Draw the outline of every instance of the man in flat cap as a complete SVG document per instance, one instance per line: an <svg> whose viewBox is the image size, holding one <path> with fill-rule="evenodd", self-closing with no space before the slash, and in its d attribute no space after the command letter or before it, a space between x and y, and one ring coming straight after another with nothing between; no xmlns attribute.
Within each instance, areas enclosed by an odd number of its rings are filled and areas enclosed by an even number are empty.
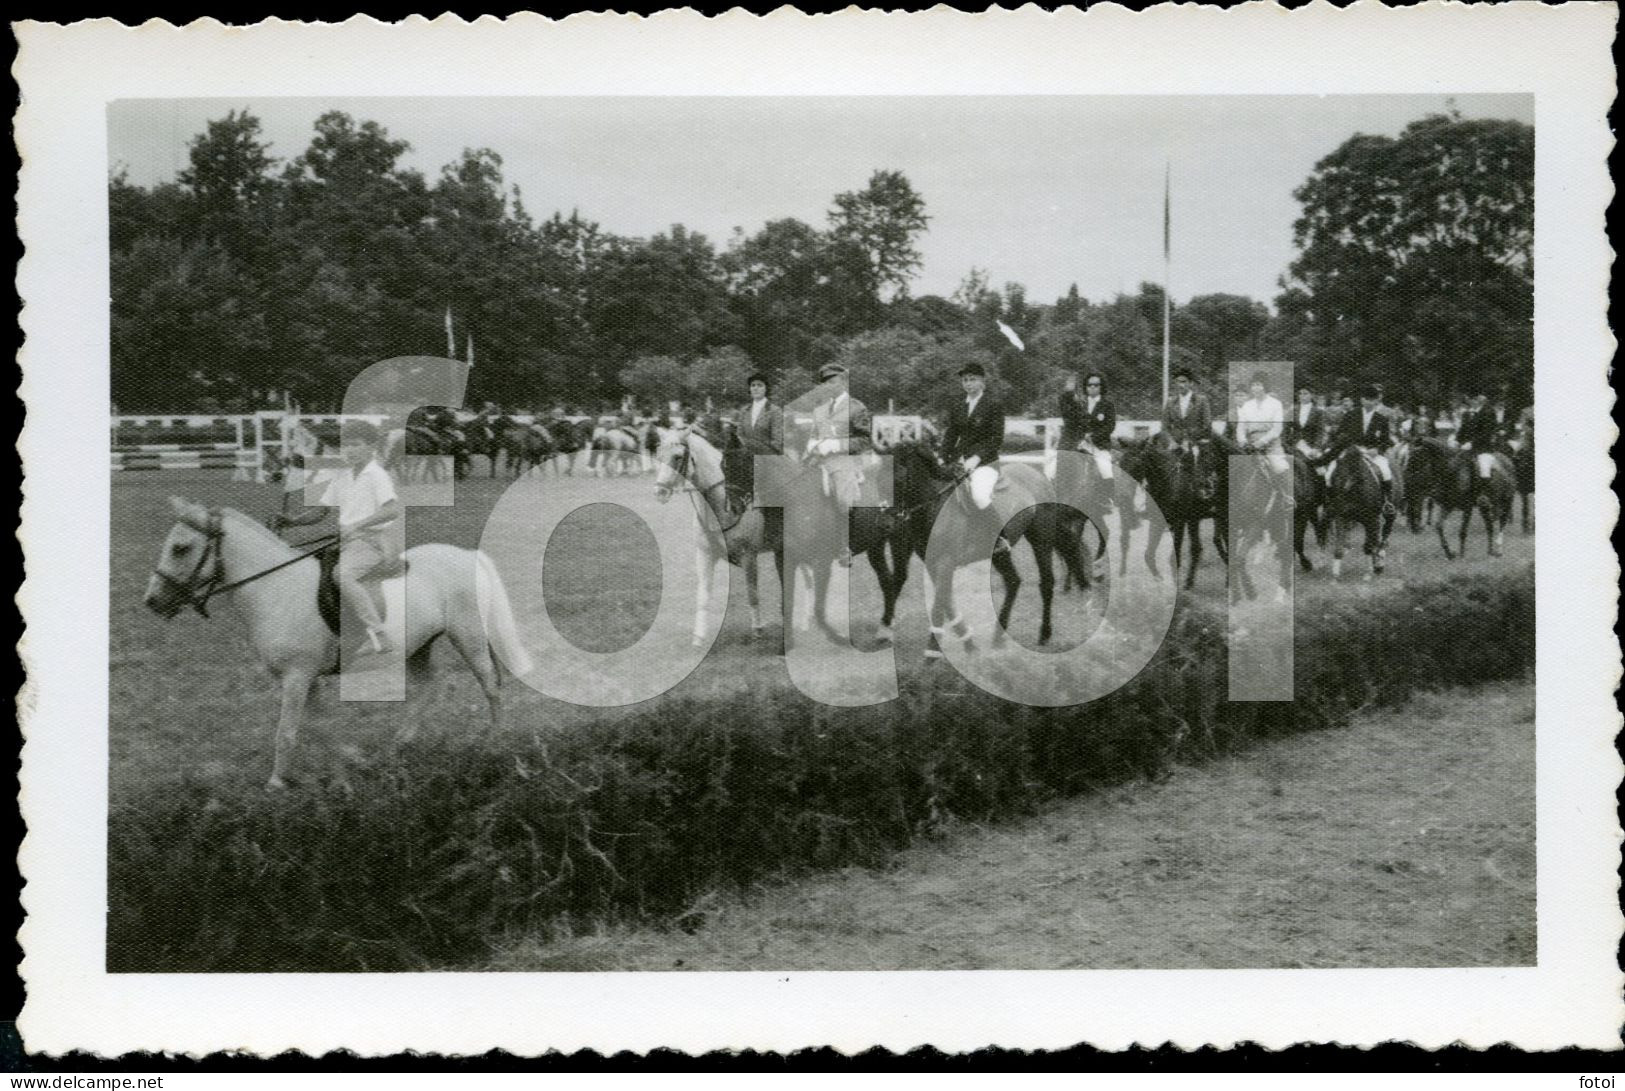
<svg viewBox="0 0 1625 1091"><path fill-rule="evenodd" d="M880 506L882 502L877 481L878 459L873 450L871 413L863 403L850 395L848 368L833 361L823 366L818 373L821 391L826 392L826 399L813 406L810 436L806 446L806 456L822 464L826 493L846 509L855 506ZM849 547L837 560L844 566L851 564L852 555Z"/></svg>

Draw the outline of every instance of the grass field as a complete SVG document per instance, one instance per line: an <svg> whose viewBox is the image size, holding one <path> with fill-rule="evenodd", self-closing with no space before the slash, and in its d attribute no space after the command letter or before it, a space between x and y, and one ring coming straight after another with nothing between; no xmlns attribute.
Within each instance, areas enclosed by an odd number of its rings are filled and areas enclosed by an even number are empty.
<svg viewBox="0 0 1625 1091"><path fill-rule="evenodd" d="M887 868L854 868L751 892L707 897L681 917L682 927L617 927L551 940L533 936L502 947L488 969L640 971L1391 967L1535 964L1534 692L1523 680L1422 694L1397 708L1368 713L1344 728L1274 740L1150 785L1128 784L1053 805L1035 818L990 828L961 825L953 836L908 848Z"/></svg>
<svg viewBox="0 0 1625 1091"><path fill-rule="evenodd" d="M262 519L276 510L280 497L273 486L231 482L225 473L120 474L113 482L110 651L110 757L112 798L180 776L199 777L233 790L264 781L277 703L270 677L253 661L243 628L225 608L208 622L189 613L165 623L144 608L140 600L160 542L172 519L164 497L176 492L205 503L230 505ZM655 506L650 477L547 480L547 485L588 506L564 522L527 575L509 581L516 600L544 596L557 627L573 644L607 652L633 644L649 624L663 595L679 605L685 634L694 596L691 566L663 574L658 569L656 539L683 533L693 517L686 498ZM794 690L777 651L777 583L770 563L764 563L763 598L772 627L760 638L750 630L743 577L734 570L728 612L719 639L701 664L670 696L703 698L777 687L790 702L812 703ZM1324 569L1297 580L1299 616L1329 601L1379 594L1408 580L1524 565L1533 557L1533 540L1511 531L1505 559L1485 558L1482 536L1472 539L1468 560L1446 561L1430 533L1416 538L1400 529L1391 547L1388 573L1373 582L1360 579L1361 559L1352 552L1342 581L1334 584ZM366 753L382 747L394 729L396 706L352 704L320 699L314 703L301 761L312 772L340 758L340 747ZM408 524L409 539L477 546L486 518L506 483L477 477L459 484L456 507L412 509ZM430 698L427 724L450 732L477 730L484 721L484 704L471 677L441 648L444 669ZM950 666L926 667L922 659L926 628L918 563L901 603L897 626L897 670L905 678L928 669L938 671L935 686L967 687ZM568 730L570 724L622 715L617 710L578 708L510 684L512 724L527 731ZM1104 590L1057 595L1055 650L1074 647L1098 625ZM874 576L862 560L851 569L851 612L854 641L869 648L881 601ZM1020 546L1017 563L1027 576L1011 627L1015 642L1031 646L1037 631L1037 592L1029 553ZM1222 603L1223 572L1210 548L1194 594ZM984 564L961 572L961 589L986 576ZM620 505L633 506L650 520L646 528ZM1142 579L1135 546L1131 579ZM971 612L986 616L990 602Z"/></svg>

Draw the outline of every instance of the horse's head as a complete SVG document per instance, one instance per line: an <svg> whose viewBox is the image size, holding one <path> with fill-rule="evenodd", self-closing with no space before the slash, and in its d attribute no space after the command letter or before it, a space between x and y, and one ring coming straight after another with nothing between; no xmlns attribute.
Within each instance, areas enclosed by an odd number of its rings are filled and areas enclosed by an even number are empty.
<svg viewBox="0 0 1625 1091"><path fill-rule="evenodd" d="M150 609L166 619L172 617L188 604L204 612L200 595L206 596L208 586L221 581L221 540L223 531L221 514L179 497L171 497L169 501L177 520L164 539L143 600Z"/></svg>
<svg viewBox="0 0 1625 1091"><path fill-rule="evenodd" d="M677 428L657 428L658 442L654 456L656 498L664 502L687 481L703 492L714 487L722 481L721 455L701 434L689 427Z"/></svg>

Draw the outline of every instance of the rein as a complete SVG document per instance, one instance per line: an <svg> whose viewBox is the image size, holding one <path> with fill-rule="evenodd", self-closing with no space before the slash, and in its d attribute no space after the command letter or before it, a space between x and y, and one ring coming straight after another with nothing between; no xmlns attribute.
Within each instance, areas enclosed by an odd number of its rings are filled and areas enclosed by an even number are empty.
<svg viewBox="0 0 1625 1091"><path fill-rule="evenodd" d="M191 606L205 619L209 618L207 607L212 597L232 591L326 551L341 539L337 532L296 544L302 551L294 557L241 579L227 583L223 582L223 521L220 511L208 512L208 521L203 531L206 541L204 549L190 575L184 580L180 580L155 567L154 574L167 585L178 589L184 595L179 606ZM199 575L212 559L213 571L200 582Z"/></svg>

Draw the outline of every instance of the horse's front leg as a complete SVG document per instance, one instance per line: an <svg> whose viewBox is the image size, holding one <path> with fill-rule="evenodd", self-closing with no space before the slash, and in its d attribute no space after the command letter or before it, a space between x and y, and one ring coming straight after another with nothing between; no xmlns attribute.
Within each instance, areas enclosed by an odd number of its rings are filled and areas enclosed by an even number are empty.
<svg viewBox="0 0 1625 1091"><path fill-rule="evenodd" d="M1193 589L1195 584L1202 557L1203 549L1200 524L1199 521L1190 524L1188 528L1189 556L1185 586L1187 590Z"/></svg>
<svg viewBox="0 0 1625 1091"><path fill-rule="evenodd" d="M696 568L696 605L691 645L697 647L704 645L706 632L706 619L714 577L715 559L706 545L702 543L696 550L695 558Z"/></svg>
<svg viewBox="0 0 1625 1091"><path fill-rule="evenodd" d="M954 572L951 562L940 562L935 565L927 564L926 577L929 583L928 638L924 654L927 660L939 660L944 657L941 648L945 633L945 622L953 616L954 600L952 584Z"/></svg>
<svg viewBox="0 0 1625 1091"><path fill-rule="evenodd" d="M1127 560L1130 550L1130 540L1133 528L1129 514L1132 510L1132 500L1128 506L1119 504L1119 568L1118 573L1119 577L1127 577Z"/></svg>
<svg viewBox="0 0 1625 1091"><path fill-rule="evenodd" d="M1038 574L1041 603L1041 621L1039 639L1039 645L1048 645L1052 636L1052 611L1055 582L1053 566L1053 551L1047 547L1033 549ZM1009 553L1004 556L1009 560Z"/></svg>
<svg viewBox="0 0 1625 1091"><path fill-rule="evenodd" d="M782 545L774 553L774 560L780 586L781 610L781 641L780 654L784 655L792 643L792 613L794 606L793 583L787 578L784 549Z"/></svg>
<svg viewBox="0 0 1625 1091"><path fill-rule="evenodd" d="M891 626L897 594L897 588L887 557L887 538L881 537L865 553L880 586L883 602L882 617L876 629L876 639L883 643L892 641Z"/></svg>
<svg viewBox="0 0 1625 1091"><path fill-rule="evenodd" d="M1005 643L1012 610L1022 580L1012 558L1012 550L995 551L991 559L992 567L1001 577L1004 593L998 613L998 618L992 641L994 647L1002 647ZM955 634L961 638L969 650L971 642L963 621L956 616L951 622L955 629ZM1035 557L1039 557L1046 551L1046 547L1034 546Z"/></svg>
<svg viewBox="0 0 1625 1091"><path fill-rule="evenodd" d="M281 707L275 739L273 769L266 785L267 790L280 790L287 787L288 770L297 740L314 674L305 668L290 668L281 677Z"/></svg>
<svg viewBox="0 0 1625 1091"><path fill-rule="evenodd" d="M747 546L742 563L746 578L747 594L750 609L753 635L759 635L765 625L761 612L759 592L759 563L755 552Z"/></svg>
<svg viewBox="0 0 1625 1091"><path fill-rule="evenodd" d="M1441 512L1433 525L1442 548L1448 560L1454 560L1456 555L1452 550L1446 536L1445 524L1447 520L1448 511L1441 508Z"/></svg>

